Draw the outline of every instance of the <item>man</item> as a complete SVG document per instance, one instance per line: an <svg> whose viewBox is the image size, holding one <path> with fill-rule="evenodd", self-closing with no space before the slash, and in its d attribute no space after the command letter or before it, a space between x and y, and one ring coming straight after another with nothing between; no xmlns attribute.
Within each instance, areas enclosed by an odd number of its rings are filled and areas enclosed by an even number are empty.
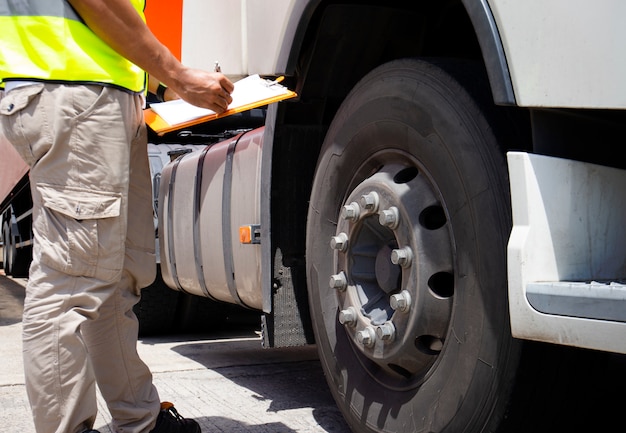
<svg viewBox="0 0 626 433"><path fill-rule="evenodd" d="M197 422L182 418L169 403L161 404L149 370L136 354L137 320L132 311L141 289L151 283L155 276L154 237L150 200L151 189L145 128L142 112L147 74L169 87L173 93L193 104L221 112L227 108L234 85L223 75L185 67L154 37L145 24L143 14L144 0L0 0L0 77L4 90L0 103L0 130L30 166L34 235L33 258L25 299L23 322L23 345L26 386L37 433L79 433L92 431L96 413L95 383L107 402L116 433L200 433Z"/></svg>

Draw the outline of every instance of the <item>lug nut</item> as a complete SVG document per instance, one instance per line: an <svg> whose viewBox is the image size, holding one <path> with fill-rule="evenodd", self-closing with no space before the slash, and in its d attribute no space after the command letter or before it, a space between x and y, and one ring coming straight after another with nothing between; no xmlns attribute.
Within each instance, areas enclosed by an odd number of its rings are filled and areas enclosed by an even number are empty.
<svg viewBox="0 0 626 433"><path fill-rule="evenodd" d="M345 274L342 270L340 273L330 276L330 287L336 289L341 290L345 290L347 286L347 279Z"/></svg>
<svg viewBox="0 0 626 433"><path fill-rule="evenodd" d="M347 326L354 326L356 323L357 317L356 310L352 306L348 308L340 311L338 319L341 324Z"/></svg>
<svg viewBox="0 0 626 433"><path fill-rule="evenodd" d="M346 205L343 206L342 213L342 217L347 220L356 220L359 218L360 212L360 208L358 203L356 202L351 202L350 204Z"/></svg>
<svg viewBox="0 0 626 433"><path fill-rule="evenodd" d="M403 290L399 293L395 294L390 297L390 305L394 310L398 310L402 312L405 312L409 310L411 302L411 295L407 290Z"/></svg>
<svg viewBox="0 0 626 433"><path fill-rule="evenodd" d="M332 237L330 243L331 248L337 250L342 251L346 251L348 242L348 238L347 234L342 232L337 235Z"/></svg>
<svg viewBox="0 0 626 433"><path fill-rule="evenodd" d="M395 328L392 322L387 322L378 326L376 329L376 336L380 339L386 341L392 340L394 338L395 334Z"/></svg>
<svg viewBox="0 0 626 433"><path fill-rule="evenodd" d="M395 264L405 268L410 266L412 262L413 256L412 250L408 246L400 249L394 249L391 254L391 263Z"/></svg>
<svg viewBox="0 0 626 433"><path fill-rule="evenodd" d="M399 225L399 214L398 210L394 205L388 209L383 210L379 214L379 223L384 226L394 229Z"/></svg>
<svg viewBox="0 0 626 433"><path fill-rule="evenodd" d="M357 332L356 337L357 341L364 346L369 347L373 346L375 342L375 333L374 329L370 326L369 326L364 329Z"/></svg>
<svg viewBox="0 0 626 433"><path fill-rule="evenodd" d="M375 192L371 192L361 196L361 205L365 210L370 212L374 212L378 209L379 203L379 195Z"/></svg>

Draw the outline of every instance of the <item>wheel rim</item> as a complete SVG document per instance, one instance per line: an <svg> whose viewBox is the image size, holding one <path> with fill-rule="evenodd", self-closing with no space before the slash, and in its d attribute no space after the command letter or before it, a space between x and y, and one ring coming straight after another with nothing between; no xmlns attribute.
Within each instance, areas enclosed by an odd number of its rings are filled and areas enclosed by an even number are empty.
<svg viewBox="0 0 626 433"><path fill-rule="evenodd" d="M329 244L334 253L330 287L335 290L339 309L337 318L349 336L354 351L371 376L388 387L404 388L417 386L428 374L444 348L451 317L454 292L454 279L452 245L445 211L437 194L425 171L407 155L401 158L391 157L374 173L350 190L342 206L335 235L331 237ZM380 161L381 155L374 155L371 159Z"/></svg>

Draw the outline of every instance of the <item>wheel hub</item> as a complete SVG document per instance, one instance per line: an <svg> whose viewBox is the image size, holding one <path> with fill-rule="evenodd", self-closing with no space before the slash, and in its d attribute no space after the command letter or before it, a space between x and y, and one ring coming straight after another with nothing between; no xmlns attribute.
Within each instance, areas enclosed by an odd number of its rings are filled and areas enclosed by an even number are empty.
<svg viewBox="0 0 626 433"><path fill-rule="evenodd" d="M425 375L443 348L450 319L454 291L451 242L445 213L428 179L416 167L388 164L356 186L346 198L337 226L337 230L329 244L334 253L334 274L330 276L330 287L335 290L339 306L338 319L361 354L391 375L414 379Z"/></svg>

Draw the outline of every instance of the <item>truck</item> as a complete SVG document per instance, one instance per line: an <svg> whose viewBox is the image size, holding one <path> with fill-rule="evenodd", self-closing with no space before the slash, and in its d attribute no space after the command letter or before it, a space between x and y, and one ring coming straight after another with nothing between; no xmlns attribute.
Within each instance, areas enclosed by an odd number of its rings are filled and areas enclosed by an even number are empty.
<svg viewBox="0 0 626 433"><path fill-rule="evenodd" d="M205 134L200 145L194 140L178 139L176 143L148 143L148 154L153 190L153 213L154 217L157 271L155 281L142 290L141 300L133 308L139 320L139 332L141 337L167 334L173 332L201 332L215 325L226 323L230 326L246 324L258 317L252 312L233 305L215 303L211 300L173 291L165 285L161 276L156 217L158 204L158 193L161 170L172 158L185 153L204 149L208 143L231 136L237 135L237 131L226 129L209 136ZM17 278L26 278L32 258L33 235L32 230L32 202L29 179L29 168L12 146L4 137L0 136L0 214L0 263L6 275ZM261 118L259 113L256 121L248 124L258 125Z"/></svg>
<svg viewBox="0 0 626 433"><path fill-rule="evenodd" d="M232 79L257 73L270 79L281 76L298 97L266 107L262 126L253 127L245 115L236 120L241 133L172 159L161 171L158 198L158 234L163 282L177 292L239 306L260 313L265 348L315 344L328 387L353 432L495 432L542 431L526 407L540 406L546 431L599 431L608 413L616 413L620 406L599 396L620 394L624 375L595 381L607 360L626 354L625 218L626 162L619 156L626 126L626 56L624 50L626 4L620 1L514 0L234 0L230 1L180 0L148 3L158 10L154 30L187 65L211 70L216 60ZM566 393L591 382L596 405L587 417L590 399L565 400ZM200 141L221 125L214 120L182 134ZM181 139L180 132L151 137L154 142L171 143ZM571 418L556 417L552 409Z"/></svg>
<svg viewBox="0 0 626 433"><path fill-rule="evenodd" d="M19 155L1 134L0 137L0 231L0 243L2 247L2 262L6 275L26 276L32 253L32 201L29 188L28 175L29 168Z"/></svg>
<svg viewBox="0 0 626 433"><path fill-rule="evenodd" d="M377 1L289 0L189 1L167 3L180 17L180 35L173 43L185 64L210 70L217 60L226 74L234 78L256 73L271 79L280 76L299 97L268 106L264 126L178 158L163 169L159 195L159 232L164 282L176 290L239 305L262 313L263 345L270 347L315 343L330 390L350 427L356 432L454 432L537 431L536 426L513 411L535 399L554 406L549 393L529 391L530 387L560 376L591 377L605 364L585 363L590 352L602 359L626 352L624 158L618 157L626 123L626 57L621 46L626 30L620 21L626 10L620 1L513 0Z"/></svg>

